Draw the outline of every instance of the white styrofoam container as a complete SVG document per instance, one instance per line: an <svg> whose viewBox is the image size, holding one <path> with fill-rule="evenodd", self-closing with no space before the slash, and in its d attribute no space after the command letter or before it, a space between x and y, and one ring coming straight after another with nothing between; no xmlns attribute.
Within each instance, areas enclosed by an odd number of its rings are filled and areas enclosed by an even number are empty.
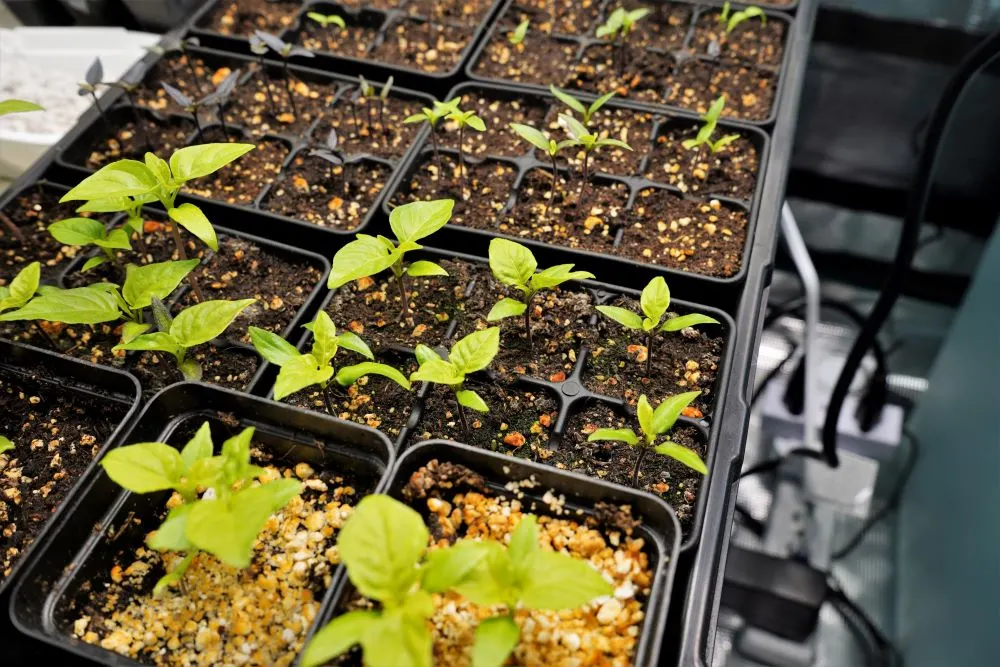
<svg viewBox="0 0 1000 667"><path fill-rule="evenodd" d="M145 55L144 47L155 45L161 37L154 34L127 31L119 27L74 27L60 28L38 27L20 27L12 29L0 29L0 83L15 76L14 69L26 61L36 68L55 73L65 73L67 79L74 81L82 80L86 70L95 57L101 57L105 81L114 81L121 77L133 64ZM4 119L0 117L0 177L15 178L37 159L73 126L64 116L62 125L57 124L42 131L19 131L5 127ZM73 86L62 86L56 96L65 98L66 104L73 104L78 96ZM18 95L16 90L8 92L9 96L30 99L30 95ZM52 91L47 91L48 107L52 106Z"/></svg>

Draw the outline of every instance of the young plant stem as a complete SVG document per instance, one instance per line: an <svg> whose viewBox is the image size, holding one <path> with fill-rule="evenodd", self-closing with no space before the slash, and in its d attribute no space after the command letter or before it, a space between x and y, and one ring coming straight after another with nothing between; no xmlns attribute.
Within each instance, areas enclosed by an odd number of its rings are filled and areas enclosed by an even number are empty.
<svg viewBox="0 0 1000 667"><path fill-rule="evenodd" d="M104 110L101 106L95 91L91 89L90 95L93 101L94 106L96 107L105 124L109 127L113 127Z"/></svg>
<svg viewBox="0 0 1000 667"><path fill-rule="evenodd" d="M221 127L225 140L228 142L230 139L228 132L226 123L224 105L219 105L218 110L218 114Z"/></svg>
<svg viewBox="0 0 1000 667"><path fill-rule="evenodd" d="M402 302L401 303L401 310L399 318L401 321L409 311L408 296L408 292L405 280L405 273L401 270L397 277L399 285Z"/></svg>
<svg viewBox="0 0 1000 667"><path fill-rule="evenodd" d="M350 104L353 120L356 131L360 134L360 127L357 112L356 103L352 100Z"/></svg>
<svg viewBox="0 0 1000 667"><path fill-rule="evenodd" d="M182 262L188 259L183 240L180 234L179 226L176 222L172 222L170 226L173 240L177 249L178 257ZM193 271L187 277L189 283L199 303L203 302L204 300L200 287Z"/></svg>
<svg viewBox="0 0 1000 667"><path fill-rule="evenodd" d="M641 445L639 451L632 473L632 482L631 480L632 487L638 489L640 468L644 460L650 449L651 448L645 445Z"/></svg>
<svg viewBox="0 0 1000 667"><path fill-rule="evenodd" d="M584 197L586 193L589 182L589 165L590 151L585 148L585 153L583 167L583 179L581 185L579 197L581 209L584 206Z"/></svg>
<svg viewBox="0 0 1000 667"><path fill-rule="evenodd" d="M442 173L441 161L438 148L437 135L437 129L435 125L431 125L431 137L434 155L434 159L438 168L439 178Z"/></svg>
<svg viewBox="0 0 1000 667"><path fill-rule="evenodd" d="M647 355L645 371L647 377L651 375L652 354L654 338L653 332L649 332L647 336L646 346L647 348Z"/></svg>
<svg viewBox="0 0 1000 667"><path fill-rule="evenodd" d="M556 155L551 155L552 165L552 180L549 199L543 210L543 217L547 215L549 209L554 203L556 193L558 178L558 167Z"/></svg>
<svg viewBox="0 0 1000 667"><path fill-rule="evenodd" d="M23 233L17 225L4 213L0 211L0 221L3 225L18 242L22 244L26 241Z"/></svg>
<svg viewBox="0 0 1000 667"><path fill-rule="evenodd" d="M129 104L137 130L140 132L144 147L151 147L152 145L150 141L146 125L142 120L139 112L132 92L126 89L124 92L128 100Z"/></svg>
<svg viewBox="0 0 1000 667"><path fill-rule="evenodd" d="M468 185L465 171L464 152L463 148L464 138L464 125L459 126L459 143L458 147L459 159L459 175L462 200L466 199L466 186Z"/></svg>
<svg viewBox="0 0 1000 667"><path fill-rule="evenodd" d="M533 342L530 317L532 299L528 299L527 302L524 314L524 322L529 349L533 348Z"/></svg>
<svg viewBox="0 0 1000 667"><path fill-rule="evenodd" d="M197 108L191 112L191 114L197 129L197 132L196 132L198 140L204 142L203 132L198 113Z"/></svg>
<svg viewBox="0 0 1000 667"><path fill-rule="evenodd" d="M458 401L456 393L456 404L457 410L465 435L469 436L471 432L470 426L463 406Z"/></svg>
<svg viewBox="0 0 1000 667"><path fill-rule="evenodd" d="M366 101L366 105L368 113L367 116L367 120L371 134L375 126L375 120L374 120L377 116L377 111L374 105L367 100Z"/></svg>
<svg viewBox="0 0 1000 667"><path fill-rule="evenodd" d="M269 82L267 78L263 54L259 59L259 67L260 79L266 90L269 103L269 111L273 117L277 118L277 105Z"/></svg>
<svg viewBox="0 0 1000 667"><path fill-rule="evenodd" d="M297 109L294 100L294 87L291 75L288 69L288 61L286 57L282 62L283 69L287 85L287 92L290 106L292 110L293 117L298 118Z"/></svg>
<svg viewBox="0 0 1000 667"><path fill-rule="evenodd" d="M323 387L323 393L325 405L328 414L335 417L336 415L333 408L333 405L330 393L330 385L328 381Z"/></svg>
<svg viewBox="0 0 1000 667"><path fill-rule="evenodd" d="M383 99L379 99L378 105L379 105L378 109L379 117L379 124L381 129L384 134L387 130L384 119L384 111L385 103Z"/></svg>

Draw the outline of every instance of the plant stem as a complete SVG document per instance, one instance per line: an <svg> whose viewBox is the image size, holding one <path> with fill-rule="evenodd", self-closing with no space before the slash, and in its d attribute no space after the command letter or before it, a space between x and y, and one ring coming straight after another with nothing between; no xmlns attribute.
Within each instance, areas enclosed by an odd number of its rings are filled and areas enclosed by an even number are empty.
<svg viewBox="0 0 1000 667"><path fill-rule="evenodd" d="M456 404L457 410L465 435L468 436L471 434L471 429L465 413L464 408L458 401L456 392Z"/></svg>
<svg viewBox="0 0 1000 667"><path fill-rule="evenodd" d="M352 100L351 103L351 110L356 132L360 133L360 129L356 107L356 103Z"/></svg>
<svg viewBox="0 0 1000 667"><path fill-rule="evenodd" d="M104 109L100 106L98 98L95 91L91 90L90 94L92 98L94 106L96 107L100 114L104 122L108 127L112 127L111 123L105 113Z"/></svg>
<svg viewBox="0 0 1000 667"><path fill-rule="evenodd" d="M552 183L550 189L550 195L549 200L543 210L543 217L547 215L549 207L550 207L554 204L554 200L557 188L558 172L557 158L555 155L551 155L552 165Z"/></svg>
<svg viewBox="0 0 1000 667"><path fill-rule="evenodd" d="M438 147L437 138L437 133L436 126L432 125L431 136L435 161L437 165L439 173L439 178L443 177L443 173L441 163Z"/></svg>
<svg viewBox="0 0 1000 667"><path fill-rule="evenodd" d="M146 125L141 119L140 115L133 96L129 90L124 91L129 103L137 130L141 133L142 139L144 143L144 147L151 147L152 145L150 141Z"/></svg>
<svg viewBox="0 0 1000 667"><path fill-rule="evenodd" d="M464 132L464 125L460 125L459 130L459 144L458 148L459 156L459 175L462 200L466 199L465 191L468 184L465 173L464 152L463 148Z"/></svg>
<svg viewBox="0 0 1000 667"><path fill-rule="evenodd" d="M178 254L180 260L184 261L188 259L184 244L179 231L179 225L175 222L171 222L170 226L172 235ZM186 276L199 303L203 302L204 300L200 287L194 275L193 271Z"/></svg>
<svg viewBox="0 0 1000 667"><path fill-rule="evenodd" d="M332 399L331 401L329 382L327 382L323 387L323 392L324 400L327 412L332 416L336 416L332 404Z"/></svg>
<svg viewBox="0 0 1000 667"><path fill-rule="evenodd" d="M11 234L18 242L23 244L26 241L23 233L17 225L4 213L0 211L0 222L8 229Z"/></svg>
<svg viewBox="0 0 1000 667"><path fill-rule="evenodd" d="M584 199L589 181L589 164L590 150L585 148L585 154L583 168L583 180L581 184L579 197L581 210L584 204Z"/></svg>
<svg viewBox="0 0 1000 667"><path fill-rule="evenodd" d="M288 69L288 63L287 59L283 59L282 62L284 73L286 80L288 97L293 116L297 119L298 117L297 109L294 102L294 88L289 70Z"/></svg>
<svg viewBox="0 0 1000 667"><path fill-rule="evenodd" d="M653 337L653 333L649 332L647 336L647 353L646 368L645 372L647 377L649 377L651 372L652 354L653 348L652 348L654 339Z"/></svg>
<svg viewBox="0 0 1000 667"><path fill-rule="evenodd" d="M649 451L649 447L645 445L640 445L639 455L636 460L632 473L632 486L637 489L639 488L639 474L641 466L645 458Z"/></svg>
<svg viewBox="0 0 1000 667"><path fill-rule="evenodd" d="M195 97L200 97L202 94L202 87L197 75L191 56L185 52L184 56L188 70L192 78L192 84L196 94Z"/></svg>
<svg viewBox="0 0 1000 667"><path fill-rule="evenodd" d="M530 316L532 299L530 298L525 301L527 301L524 316L524 322L529 348L533 348L533 340L532 336Z"/></svg>
<svg viewBox="0 0 1000 667"><path fill-rule="evenodd" d="M402 320L409 311L408 297L408 293L405 281L405 272L401 269L397 277L400 289L401 297L402 301L401 306L402 306L399 318Z"/></svg>
<svg viewBox="0 0 1000 667"><path fill-rule="evenodd" d="M220 104L218 108L218 114L221 127L224 137L227 142L230 140L227 129L224 106Z"/></svg>
<svg viewBox="0 0 1000 667"><path fill-rule="evenodd" d="M197 129L197 137L200 141L204 141L203 133L197 109L196 109L191 112L195 124Z"/></svg>
<svg viewBox="0 0 1000 667"><path fill-rule="evenodd" d="M379 123L383 133L386 133L388 129L385 124L384 117L384 113L385 101L380 98L379 103Z"/></svg>
<svg viewBox="0 0 1000 667"><path fill-rule="evenodd" d="M277 105L273 95L273 92L267 77L263 55L259 57L260 79L266 90L269 103L269 111L273 117L277 118Z"/></svg>

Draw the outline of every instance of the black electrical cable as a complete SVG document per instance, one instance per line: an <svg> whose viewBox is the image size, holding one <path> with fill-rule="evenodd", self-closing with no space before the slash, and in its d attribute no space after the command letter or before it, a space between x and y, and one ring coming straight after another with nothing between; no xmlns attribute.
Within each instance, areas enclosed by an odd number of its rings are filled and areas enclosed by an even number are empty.
<svg viewBox="0 0 1000 667"><path fill-rule="evenodd" d="M832 468L840 466L837 451L837 425L853 379L859 368L865 355L874 342L900 295L918 246L920 233L934 179L937 156L954 111L970 80L1000 53L1000 29L986 38L963 60L955 74L948 81L927 125L922 150L919 156L894 263L880 295L849 353L832 393L822 431L823 456Z"/></svg>
<svg viewBox="0 0 1000 667"><path fill-rule="evenodd" d="M855 602L848 597L837 579L830 573L827 580L827 599L841 615L855 634L867 644L865 652L869 658L869 666L874 667L901 667L904 663L903 657L893 644L878 627L866 612Z"/></svg>

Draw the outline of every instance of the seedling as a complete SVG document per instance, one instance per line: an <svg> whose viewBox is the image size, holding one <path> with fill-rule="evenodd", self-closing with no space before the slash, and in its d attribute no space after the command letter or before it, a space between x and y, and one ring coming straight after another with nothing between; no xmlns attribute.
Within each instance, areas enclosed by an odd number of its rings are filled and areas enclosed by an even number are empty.
<svg viewBox="0 0 1000 667"><path fill-rule="evenodd" d="M584 125L571 116L565 115L560 115L559 120L571 137L571 146L581 146L584 152L584 156L581 188L579 196L582 204L590 178L589 167L591 154L595 151L605 147L612 146L631 151L632 149L628 144L618 139L601 137L597 134L591 134Z"/></svg>
<svg viewBox="0 0 1000 667"><path fill-rule="evenodd" d="M273 388L275 400L279 400L312 385L318 385L323 391L327 412L336 417L330 395L331 378L340 387L347 389L365 375L378 375L388 378L407 390L412 387L409 381L399 370L387 365L370 361L343 367L335 371L332 362L339 349L343 348L357 353L372 361L374 356L367 344L353 332L338 333L330 317L325 311L321 311L312 323L304 326L313 332L314 339L311 352L304 354L275 333L255 327L250 327L249 332L254 346L265 360L281 368Z"/></svg>
<svg viewBox="0 0 1000 667"><path fill-rule="evenodd" d="M564 148L575 145L574 140L565 140L558 143L545 133L533 127L517 123L511 123L510 128L522 138L537 148L545 152L552 164L552 180L549 198L542 215L547 214L548 207L554 202L558 181L558 153Z"/></svg>
<svg viewBox="0 0 1000 667"><path fill-rule="evenodd" d="M420 123L427 123L431 129L431 138L435 160L437 161L440 174L440 162L437 138L437 126L439 121L453 112L458 111L458 106L461 100L461 97L456 97L446 102L440 102L435 99L433 108L423 107L420 113L412 115L404 120L405 124Z"/></svg>
<svg viewBox="0 0 1000 667"><path fill-rule="evenodd" d="M409 299L405 280L406 276L419 277L449 274L436 263L425 260L405 264L404 259L407 252L421 248L417 241L424 239L445 226L451 217L455 200L439 200L414 202L396 207L390 214L390 226L396 238L395 242L383 236L374 237L362 234L339 250L334 257L328 284L328 289L336 289L353 280L372 276L390 268L399 286L402 300L400 319L409 311Z"/></svg>
<svg viewBox="0 0 1000 667"><path fill-rule="evenodd" d="M329 28L330 25L334 25L342 29L346 29L346 24L343 18L338 15L325 15L318 12L307 12L307 17L318 24L324 29Z"/></svg>
<svg viewBox="0 0 1000 667"><path fill-rule="evenodd" d="M91 200L78 207L76 211L80 213L87 212L103 213L124 212L127 216L122 228L131 233L135 232L137 242L143 254L147 254L147 248L143 238L144 230L144 223L142 213L142 206L157 200L155 196L149 193L139 196L126 196L101 200ZM84 264L83 271L97 265L91 265Z"/></svg>
<svg viewBox="0 0 1000 667"><path fill-rule="evenodd" d="M269 82L267 78L264 58L268 51L268 47L263 40L256 35L250 35L249 40L249 45L252 53L258 56L258 66L257 71L259 75L260 81L266 90L269 108L267 109L273 117L277 118L278 112L278 108Z"/></svg>
<svg viewBox="0 0 1000 667"><path fill-rule="evenodd" d="M683 147L688 150L701 145L706 145L713 154L740 138L738 134L725 135L713 142L711 138L716 129L726 101L726 96L722 95L714 101L707 113L700 116L705 122L694 139L687 139L682 142Z"/></svg>
<svg viewBox="0 0 1000 667"><path fill-rule="evenodd" d="M487 316L487 320L491 322L524 314L524 325L529 345L533 345L530 319L533 298L540 291L552 288L572 280L582 280L596 278L592 273L585 271L573 271L573 264L565 264L553 266L536 273L537 262L529 249L518 243L500 238L493 238L489 248L489 264L494 276L499 282L520 292L522 299L504 298L494 305Z"/></svg>
<svg viewBox="0 0 1000 667"><path fill-rule="evenodd" d="M332 127L325 143L325 147L311 150L309 154L311 156L320 158L327 162L332 166L331 173L331 181L336 182L337 178L336 168L341 167L345 164L345 160L339 148L339 138L335 131ZM341 179L344 193L346 196L348 189L346 179Z"/></svg>
<svg viewBox="0 0 1000 667"><path fill-rule="evenodd" d="M203 129L200 121L199 112L204 100L195 100L167 82L161 82L160 84L163 89L182 109L190 115L197 129L197 136L199 140L203 140Z"/></svg>
<svg viewBox="0 0 1000 667"><path fill-rule="evenodd" d="M492 327L468 334L453 345L446 360L428 346L420 344L415 348L415 355L420 366L410 377L411 382L422 381L449 386L454 393L458 412L466 436L471 433L464 409L468 408L483 413L489 412L489 408L485 402L475 391L464 388L464 383L467 375L487 368L492 362L499 350L500 336L500 327Z"/></svg>
<svg viewBox="0 0 1000 667"><path fill-rule="evenodd" d="M0 102L0 117L14 113L21 113L37 111L44 111L43 107L33 102L19 99L7 99Z"/></svg>
<svg viewBox="0 0 1000 667"><path fill-rule="evenodd" d="M456 123L459 129L459 143L458 147L459 159L459 172L462 183L462 195L464 200L467 181L467 176L465 167L464 152L464 135L467 127L478 132L486 132L486 127L484 121L472 111L462 111L457 108L448 114L447 119Z"/></svg>
<svg viewBox="0 0 1000 667"><path fill-rule="evenodd" d="M352 112L354 116L355 126L359 128L359 134L361 134L360 128L358 124L356 110L358 103L363 103L366 116L366 122L369 126L373 126L372 116L376 112L374 106L368 103L368 99L378 99L378 95L374 87L362 76L358 76L359 82L357 87L353 92L351 96Z"/></svg>
<svg viewBox="0 0 1000 667"><path fill-rule="evenodd" d="M90 95L94 106L101 116L105 124L110 127L111 124L99 102L97 95L98 88L103 82L103 67L100 59L98 56L92 63L86 71L84 81L78 82L78 95L83 96Z"/></svg>
<svg viewBox="0 0 1000 667"><path fill-rule="evenodd" d="M0 435L0 455L15 448L14 443L8 438L6 436Z"/></svg>
<svg viewBox="0 0 1000 667"><path fill-rule="evenodd" d="M653 409L644 393L637 402L637 418L642 434L641 439L631 428L615 429L602 428L595 431L588 437L588 442L605 441L619 441L640 449L632 472L632 486L638 489L638 477L641 466L647 455L652 452L672 458L703 475L707 474L707 467L698 454L691 449L667 439L657 445L657 439L671 430L684 409L701 393L697 391L692 391L670 396Z"/></svg>
<svg viewBox="0 0 1000 667"><path fill-rule="evenodd" d="M133 203L138 200L157 200L163 205L174 224L170 225L177 255L183 261L188 257L178 227L183 227L214 250L218 250L217 237L213 226L199 207L191 203L176 205L176 199L187 182L209 175L253 149L254 145L235 143L211 143L181 148L172 154L169 164L151 153L146 153L144 162L133 160L121 160L107 165L85 179L61 198L60 202L75 201L126 204L130 197ZM203 301L201 290L193 276L188 277L197 300Z"/></svg>
<svg viewBox="0 0 1000 667"><path fill-rule="evenodd" d="M530 24L530 20L526 19L520 23L515 30L511 31L507 36L509 42L515 46L522 44L526 36Z"/></svg>
<svg viewBox="0 0 1000 667"><path fill-rule="evenodd" d="M49 233L60 243L64 245L84 247L95 246L102 250L103 256L93 257L87 260L81 270L86 271L108 262L116 262L115 250L131 250L131 245L128 231L123 228L114 229L109 232L101 222L88 218L79 217L61 220L48 226Z"/></svg>
<svg viewBox="0 0 1000 667"><path fill-rule="evenodd" d="M231 567L245 568L250 565L254 543L270 517L301 492L303 487L299 480L284 478L257 485L254 481L264 471L251 463L251 443L255 428L250 427L223 442L220 455L215 455L209 422L205 422L181 451L165 443L152 442L135 444L112 449L99 463L113 481L128 491L140 494L173 491L181 498L181 504L172 507L160 527L146 537L146 543L151 549L184 553L183 558L156 583L152 593L159 595L181 581L199 551L207 552Z"/></svg>
<svg viewBox="0 0 1000 667"><path fill-rule="evenodd" d="M25 305L35 294L39 286L40 278L40 262L33 262L21 270L10 282L8 286L0 286L0 313L14 309L18 309Z"/></svg>
<svg viewBox="0 0 1000 667"><path fill-rule="evenodd" d="M189 74L195 95L201 95L203 92L201 84L194 65L192 57L189 51L189 47L196 47L200 46L200 40L196 37L190 37L186 39L182 39L176 36L167 36L162 40L160 44L148 47L149 51L162 56L166 56L172 53L178 53L182 55Z"/></svg>
<svg viewBox="0 0 1000 667"><path fill-rule="evenodd" d="M725 31L726 35L730 34L737 26L746 21L756 17L760 18L762 24L766 24L766 15L760 7L755 6L751 6L741 11L731 12L730 2L725 2L722 11L719 16L719 21L725 24Z"/></svg>
<svg viewBox="0 0 1000 667"><path fill-rule="evenodd" d="M201 100L200 106L215 107L224 137L228 140L229 136L226 123L225 111L230 102L242 71L238 69L229 73L218 85L215 90Z"/></svg>
<svg viewBox="0 0 1000 667"><path fill-rule="evenodd" d="M384 133L389 133L389 129L385 124L384 117L384 113L388 98L394 82L394 77L390 76L386 81L381 90L378 96L379 108L379 123Z"/></svg>
<svg viewBox="0 0 1000 667"><path fill-rule="evenodd" d="M644 7L629 11L619 6L609 16L605 23L597 28L596 33L597 38L607 38L614 43L617 53L616 57L619 73L624 69L626 56L625 45L637 22L649 14L652 10Z"/></svg>
<svg viewBox="0 0 1000 667"><path fill-rule="evenodd" d="M583 125L589 128L592 117L607 102L615 96L615 92L608 93L600 97L588 106L570 94L561 90L553 85L550 85L549 89L551 93L565 105L581 115Z"/></svg>
<svg viewBox="0 0 1000 667"><path fill-rule="evenodd" d="M255 34L267 47L281 58L282 66L287 85L287 94L293 116L297 118L298 114L294 99L294 87L293 78L288 68L288 62L291 57L297 56L313 58L314 54L307 49L283 41L279 38L269 33L256 29Z"/></svg>
<svg viewBox="0 0 1000 667"><path fill-rule="evenodd" d="M160 299L153 299L152 310L158 331L151 333L143 333L115 346L113 350L157 351L172 354L175 359L178 369L187 380L196 381L201 380L202 368L197 361L186 356L189 349L208 342L222 335L240 313L254 303L253 298L235 301L219 300L205 301L184 309L174 319Z"/></svg>
<svg viewBox="0 0 1000 667"><path fill-rule="evenodd" d="M646 332L646 375L651 372L653 353L653 343L655 335L660 332L673 332L701 324L719 324L718 320L707 315L696 313L664 319L670 304L670 292L664 278L657 276L648 283L641 293L640 304L644 317L624 308L613 306L595 306L599 312L630 330Z"/></svg>

